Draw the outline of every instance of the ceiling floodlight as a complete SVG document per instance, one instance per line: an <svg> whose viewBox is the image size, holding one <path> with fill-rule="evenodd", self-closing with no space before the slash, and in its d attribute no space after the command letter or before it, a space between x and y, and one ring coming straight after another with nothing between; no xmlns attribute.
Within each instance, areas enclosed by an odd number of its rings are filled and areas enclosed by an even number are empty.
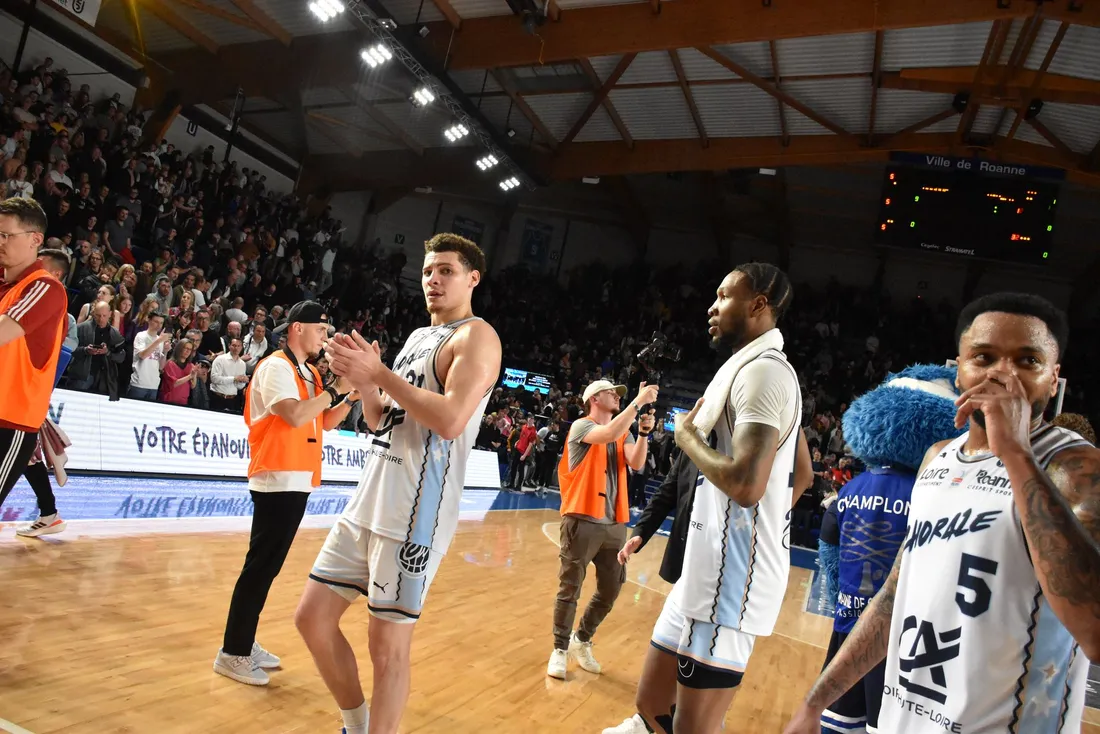
<svg viewBox="0 0 1100 734"><path fill-rule="evenodd" d="M477 160L476 164L482 172L490 169L496 165L500 161L494 156L490 154Z"/></svg>
<svg viewBox="0 0 1100 734"><path fill-rule="evenodd" d="M435 96L429 87L425 86L415 91L412 97L413 102L419 106L423 107L429 104L435 100Z"/></svg>

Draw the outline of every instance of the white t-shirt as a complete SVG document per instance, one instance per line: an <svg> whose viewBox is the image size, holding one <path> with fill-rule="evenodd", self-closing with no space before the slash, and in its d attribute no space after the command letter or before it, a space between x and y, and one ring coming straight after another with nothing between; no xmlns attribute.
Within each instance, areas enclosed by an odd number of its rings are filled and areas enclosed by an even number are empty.
<svg viewBox="0 0 1100 734"><path fill-rule="evenodd" d="M336 255L336 251L331 249L327 249L322 256L321 260L322 270L331 273Z"/></svg>
<svg viewBox="0 0 1100 734"><path fill-rule="evenodd" d="M260 421L271 414L270 407L288 398L299 400L300 395L293 367L283 359L274 358L266 360L256 368L248 407L253 423ZM311 471L275 471L259 473L249 478L249 489L258 492L313 491ZM315 397L317 388L312 384L312 375L305 381L309 398Z"/></svg>
<svg viewBox="0 0 1100 734"><path fill-rule="evenodd" d="M146 357L142 358L139 354L146 349L155 341L160 338L160 334L150 335L149 331L145 330L135 335L134 344L133 368L130 382L131 386L142 389L158 389L161 381L161 367L166 355L163 341Z"/></svg>

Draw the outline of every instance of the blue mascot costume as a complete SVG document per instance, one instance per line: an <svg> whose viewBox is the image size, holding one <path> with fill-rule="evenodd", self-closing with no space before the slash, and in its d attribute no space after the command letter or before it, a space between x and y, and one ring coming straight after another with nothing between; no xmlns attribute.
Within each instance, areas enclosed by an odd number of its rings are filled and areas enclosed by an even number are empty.
<svg viewBox="0 0 1100 734"><path fill-rule="evenodd" d="M882 385L854 400L842 419L843 434L854 453L868 468L843 487L823 519L819 541L819 558L829 595L835 604L834 628L824 665L832 660L863 611L886 580L906 534L910 498L917 471L927 450L938 441L956 437L963 431L955 428L955 368L918 364L888 377ZM876 730L883 688L884 661L825 711L821 719L822 732L852 734Z"/></svg>

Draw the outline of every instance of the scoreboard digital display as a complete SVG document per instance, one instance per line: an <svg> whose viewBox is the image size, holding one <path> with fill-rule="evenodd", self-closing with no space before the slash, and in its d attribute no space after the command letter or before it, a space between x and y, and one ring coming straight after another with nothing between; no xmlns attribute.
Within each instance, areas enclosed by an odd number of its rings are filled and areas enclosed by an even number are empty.
<svg viewBox="0 0 1100 734"><path fill-rule="evenodd" d="M969 159L953 159L940 156L921 156L929 162L927 166L892 164L887 167L879 207L875 241L883 245L943 253L955 256L1037 264L1043 264L1050 256L1060 187L1057 182L1029 176L1027 168L995 164Z"/></svg>
<svg viewBox="0 0 1100 734"><path fill-rule="evenodd" d="M549 376L541 374L513 368L506 368L502 386L511 389L521 388L530 392L538 392L545 395L549 393L551 386L551 380Z"/></svg>

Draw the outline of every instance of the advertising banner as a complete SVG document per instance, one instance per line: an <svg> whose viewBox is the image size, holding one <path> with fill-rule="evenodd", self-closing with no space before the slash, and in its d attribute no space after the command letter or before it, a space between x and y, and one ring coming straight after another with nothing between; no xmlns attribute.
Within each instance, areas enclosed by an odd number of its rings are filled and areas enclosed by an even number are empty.
<svg viewBox="0 0 1100 734"><path fill-rule="evenodd" d="M50 416L68 435L73 444L67 451L67 470L164 475L201 476L245 479L250 456L247 428L241 416L197 410L185 407L125 399L111 403L106 396L56 389L51 399ZM323 482L357 483L369 450L369 436L343 431L330 431L325 434L322 475ZM500 489L497 455L493 452L473 450L468 464L465 486Z"/></svg>

